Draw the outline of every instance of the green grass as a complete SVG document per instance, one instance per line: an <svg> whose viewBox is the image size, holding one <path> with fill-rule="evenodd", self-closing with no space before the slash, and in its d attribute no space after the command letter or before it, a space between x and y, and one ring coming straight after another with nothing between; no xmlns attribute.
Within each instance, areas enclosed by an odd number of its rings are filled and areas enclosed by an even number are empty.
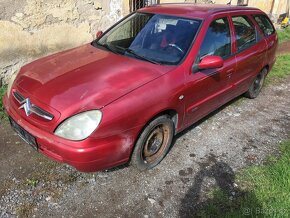
<svg viewBox="0 0 290 218"><path fill-rule="evenodd" d="M26 179L26 184L27 186L36 187L38 185L39 181L40 180L34 179Z"/></svg>
<svg viewBox="0 0 290 218"><path fill-rule="evenodd" d="M5 118L6 116L3 109L3 104L2 99L5 93L6 93L7 87L5 86L1 87L0 88L0 119Z"/></svg>
<svg viewBox="0 0 290 218"><path fill-rule="evenodd" d="M271 82L283 79L290 75L290 54L288 54L284 55L278 56L275 64L268 76L266 81L267 83L271 83Z"/></svg>
<svg viewBox="0 0 290 218"><path fill-rule="evenodd" d="M219 189L215 189L212 193L211 199L204 207L199 210L198 214L203 217L274 217L289 217L290 211L290 141L289 141L281 145L281 156L277 157L272 156L268 158L268 160L266 164L258 166L252 166L241 171L237 177L238 190L232 200L227 194Z"/></svg>
<svg viewBox="0 0 290 218"><path fill-rule="evenodd" d="M284 42L288 40L290 40L290 27L287 28L279 30L277 30L278 35L279 43Z"/></svg>

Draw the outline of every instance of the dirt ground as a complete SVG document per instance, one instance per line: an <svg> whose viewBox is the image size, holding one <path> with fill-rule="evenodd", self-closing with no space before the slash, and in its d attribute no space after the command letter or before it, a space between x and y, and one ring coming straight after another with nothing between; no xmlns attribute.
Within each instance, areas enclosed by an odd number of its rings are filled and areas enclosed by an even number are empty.
<svg viewBox="0 0 290 218"><path fill-rule="evenodd" d="M149 171L140 173L132 167L124 166L107 171L88 174L78 172L68 166L54 162L34 151L30 146L23 143L11 129L7 121L1 121L0 130L0 217L11 217L15 216L26 217L148 217L185 217L192 216L202 209L204 204L210 200L207 193L214 187L219 187L226 192L231 192L231 188L236 186L234 179L237 171L245 166L261 164L268 154L277 153L279 142L290 138L290 77L283 82L266 86L258 98L253 100L240 97L236 99L190 128L178 135L173 147L169 153L159 166Z"/></svg>
<svg viewBox="0 0 290 218"><path fill-rule="evenodd" d="M285 41L287 42L284 42L279 45L278 52L280 54L285 54L290 52L290 41Z"/></svg>

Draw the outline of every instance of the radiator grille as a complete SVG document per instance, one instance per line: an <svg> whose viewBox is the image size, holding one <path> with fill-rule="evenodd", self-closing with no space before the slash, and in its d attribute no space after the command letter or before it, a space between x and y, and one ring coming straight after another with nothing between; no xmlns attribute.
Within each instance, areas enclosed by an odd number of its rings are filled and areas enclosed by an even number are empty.
<svg viewBox="0 0 290 218"><path fill-rule="evenodd" d="M53 115L49 113L37 106L33 104L31 104L31 105L29 113L26 111L27 116L31 113L50 121L51 120L55 117ZM27 100L27 99L22 96L19 92L15 91L14 90L13 95L16 100L20 105L19 109L23 108L23 105L26 104Z"/></svg>

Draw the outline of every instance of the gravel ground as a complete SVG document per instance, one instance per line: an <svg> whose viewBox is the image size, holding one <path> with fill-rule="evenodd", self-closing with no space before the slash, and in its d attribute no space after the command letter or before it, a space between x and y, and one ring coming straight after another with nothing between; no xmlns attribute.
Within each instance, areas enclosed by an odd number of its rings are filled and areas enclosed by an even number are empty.
<svg viewBox="0 0 290 218"><path fill-rule="evenodd" d="M290 47L290 41L286 41L286 42L281 43L278 48L278 54L285 54L289 53Z"/></svg>
<svg viewBox="0 0 290 218"><path fill-rule="evenodd" d="M80 173L68 166L54 162L39 154L19 139L10 128L7 121L2 122L0 128L0 217L98 217L185 217L192 216L209 201L208 194L213 187L219 187L223 190L235 194L232 190L240 189L234 182L236 172L245 166L261 164L267 155L277 153L279 142L290 138L290 77L282 83L269 85L263 89L261 94L256 100L251 100L241 97L236 99L190 128L178 135L174 145L169 153L159 166L149 171L140 173L132 167L125 166L102 172L88 174Z"/></svg>

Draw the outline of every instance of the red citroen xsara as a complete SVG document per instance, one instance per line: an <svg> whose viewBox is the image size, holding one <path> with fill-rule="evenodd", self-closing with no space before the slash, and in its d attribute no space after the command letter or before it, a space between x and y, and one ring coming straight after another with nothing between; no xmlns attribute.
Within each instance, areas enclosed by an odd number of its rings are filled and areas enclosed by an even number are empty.
<svg viewBox="0 0 290 218"><path fill-rule="evenodd" d="M171 146L174 135L191 125L230 100L242 94L252 99L258 96L265 78L275 62L275 54L277 46L277 34L271 22L265 13L255 8L220 5L162 4L143 8L129 15L102 34L98 33L98 38L89 44L42 58L22 67L9 85L7 93L3 100L12 126L22 138L40 152L56 160L69 164L81 171L89 172L113 167L128 162L142 170L154 167L163 159Z"/></svg>

